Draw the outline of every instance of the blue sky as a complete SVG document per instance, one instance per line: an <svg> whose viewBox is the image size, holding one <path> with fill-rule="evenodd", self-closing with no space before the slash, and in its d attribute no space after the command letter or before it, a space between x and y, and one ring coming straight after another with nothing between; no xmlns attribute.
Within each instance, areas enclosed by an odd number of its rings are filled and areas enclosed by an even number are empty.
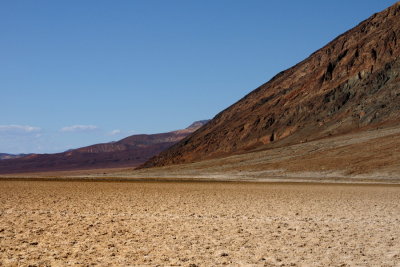
<svg viewBox="0 0 400 267"><path fill-rule="evenodd" d="M45 153L56 152L91 144L116 140L135 133L157 133L183 128L195 121L212 117L281 71L295 64L345 31L355 26L363 20L396 2L383 0L294 1L224 0L181 1L169 0L116 1L88 0L50 1L36 0L15 1L9 0L0 2L0 152L11 153Z"/></svg>

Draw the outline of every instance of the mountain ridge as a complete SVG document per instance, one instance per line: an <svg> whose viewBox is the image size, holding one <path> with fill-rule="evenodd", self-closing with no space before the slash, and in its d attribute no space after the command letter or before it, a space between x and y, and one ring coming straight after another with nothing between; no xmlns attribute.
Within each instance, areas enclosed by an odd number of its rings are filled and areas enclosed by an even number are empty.
<svg viewBox="0 0 400 267"><path fill-rule="evenodd" d="M397 43L400 32L400 3L397 3L383 11L375 14L339 36L294 66L277 74L273 78L218 114L203 128L142 165L142 168L194 162L259 149L266 149L281 145L293 144L349 132L366 127L388 123L396 123L400 121L399 112L400 94L398 86L400 67L400 48Z"/></svg>
<svg viewBox="0 0 400 267"><path fill-rule="evenodd" d="M135 167L146 161L146 160L159 153L198 129L208 122L208 120L204 120L195 122L185 129L163 133L153 134L140 134L129 136L118 141L97 144L75 149L71 149L64 152L52 154L31 154L19 158L0 160L0 173L42 172L51 171L76 170L103 168Z"/></svg>

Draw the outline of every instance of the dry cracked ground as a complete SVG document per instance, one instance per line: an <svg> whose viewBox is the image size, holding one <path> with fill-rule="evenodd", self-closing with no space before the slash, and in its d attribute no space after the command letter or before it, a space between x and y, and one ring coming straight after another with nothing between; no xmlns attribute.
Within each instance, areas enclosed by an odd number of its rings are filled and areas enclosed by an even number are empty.
<svg viewBox="0 0 400 267"><path fill-rule="evenodd" d="M173 266L217 266L221 265L280 266L400 266L400 187L391 185L288 184L258 183L154 182L84 182L0 181L0 266L59 266L67 265L90 266L128 265Z"/></svg>

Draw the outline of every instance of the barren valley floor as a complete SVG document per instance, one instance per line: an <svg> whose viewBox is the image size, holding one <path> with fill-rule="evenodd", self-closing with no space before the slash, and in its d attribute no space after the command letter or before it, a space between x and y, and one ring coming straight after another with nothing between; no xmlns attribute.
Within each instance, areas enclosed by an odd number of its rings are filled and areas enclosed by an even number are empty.
<svg viewBox="0 0 400 267"><path fill-rule="evenodd" d="M2 266L23 265L112 265L149 265L204 266L227 265L279 266L400 266L400 186L317 184L160 182L80 182L0 181L0 261Z"/></svg>

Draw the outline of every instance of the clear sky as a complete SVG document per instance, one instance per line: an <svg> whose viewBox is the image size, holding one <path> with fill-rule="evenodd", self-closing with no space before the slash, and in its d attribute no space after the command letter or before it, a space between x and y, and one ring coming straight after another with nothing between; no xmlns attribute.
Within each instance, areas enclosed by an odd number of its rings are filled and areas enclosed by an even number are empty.
<svg viewBox="0 0 400 267"><path fill-rule="evenodd" d="M260 0L140 0L120 0L116 1L88 0L49 1L39 0L3 0L0 4L0 153L39 153L60 152L68 149L96 143L117 140L132 134L165 132L186 127L194 121L211 118L281 71L299 62L343 32L355 26L363 20L396 2L385 0L341 0L331 1L309 0L302 1Z"/></svg>

